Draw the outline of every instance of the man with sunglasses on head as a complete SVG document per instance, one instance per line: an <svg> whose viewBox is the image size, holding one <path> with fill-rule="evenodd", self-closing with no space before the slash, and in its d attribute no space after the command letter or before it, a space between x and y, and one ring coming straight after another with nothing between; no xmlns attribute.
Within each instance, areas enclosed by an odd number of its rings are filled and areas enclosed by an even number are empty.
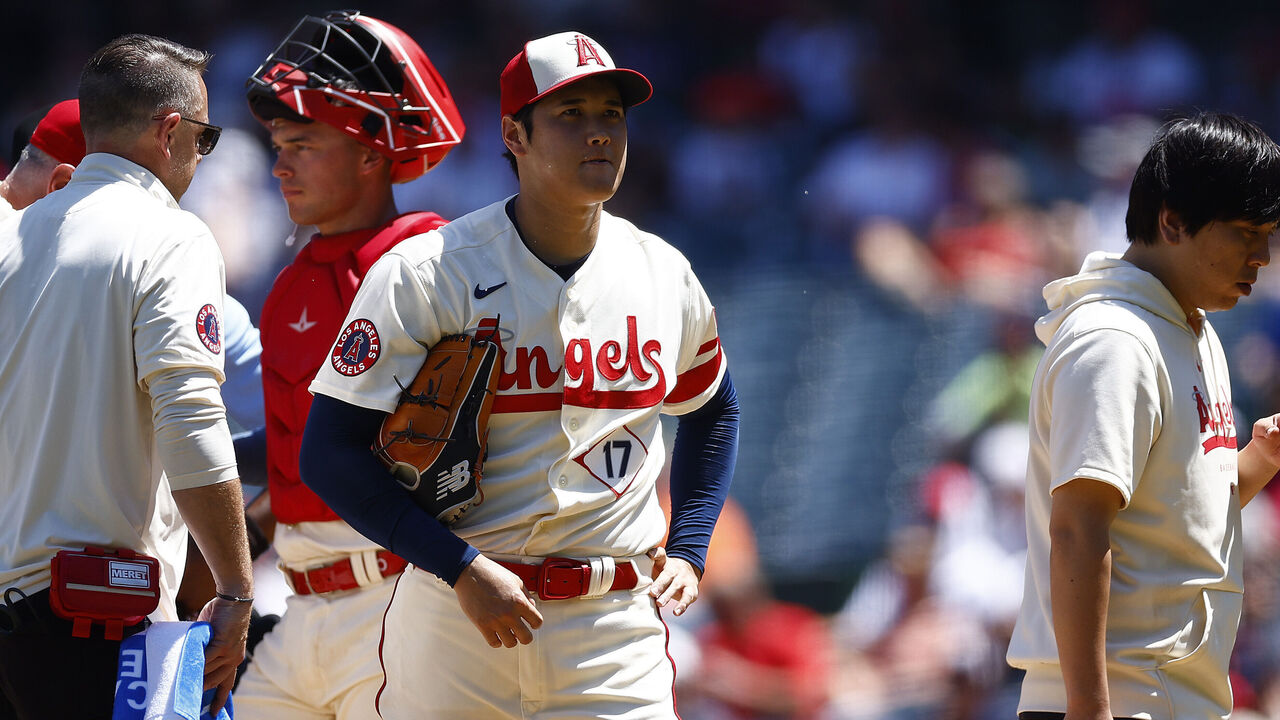
<svg viewBox="0 0 1280 720"><path fill-rule="evenodd" d="M253 590L239 479L222 397L224 272L220 252L206 224L177 206L203 154L213 149L219 130L208 125L207 91L201 77L210 55L161 38L126 34L98 49L82 71L79 92L81 123L88 153L65 186L0 224L0 335L7 341L0 365L0 504L0 588L5 589L0 629L0 717L105 717L112 707L121 638L143 630L148 620L177 620L174 598L182 573L189 529L212 571L217 593L200 614L213 628L205 656L205 687L217 689L212 712L224 705L243 655ZM91 578L55 581L54 557L102 572L85 596L114 599L71 608L71 599Z"/></svg>
<svg viewBox="0 0 1280 720"><path fill-rule="evenodd" d="M18 161L0 185L0 221L50 193L64 187L86 155L85 141L80 124L79 100L73 98L53 104L42 114L18 150ZM263 425L263 408L259 358L261 352L258 329L254 326L247 310L229 293L224 306L223 332L226 379L221 388L229 418L245 432ZM205 147L210 153L220 137L221 128L210 126L206 136L197 136L197 151Z"/></svg>
<svg viewBox="0 0 1280 720"><path fill-rule="evenodd" d="M266 410L267 477L271 508L278 521L273 539L285 578L294 591L281 620L254 650L253 660L236 692L236 714L242 720L269 719L374 718L374 698L383 679L377 646L382 616L406 561L359 534L299 480L298 455L312 399L306 388L328 359L329 351L366 271L382 254L406 238L442 226L446 221L434 212L399 212L392 193L393 184L412 181L436 166L463 137L464 127L449 90L424 52L405 32L381 20L354 12L334 12L321 17L305 16L248 80L249 108L268 130L277 156L273 171L293 222L318 231L276 280L264 304L261 319L263 381Z"/></svg>

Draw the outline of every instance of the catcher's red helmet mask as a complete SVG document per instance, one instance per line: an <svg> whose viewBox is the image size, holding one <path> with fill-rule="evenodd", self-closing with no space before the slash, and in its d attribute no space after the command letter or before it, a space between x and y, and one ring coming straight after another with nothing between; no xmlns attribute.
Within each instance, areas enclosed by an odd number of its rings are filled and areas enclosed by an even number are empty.
<svg viewBox="0 0 1280 720"><path fill-rule="evenodd" d="M416 179L438 163L465 135L465 126L445 82L422 49L406 33L389 23L352 11L336 11L321 17L305 16L247 81L247 97L253 114L264 123L278 117L325 122L392 160L391 181L401 183Z"/></svg>

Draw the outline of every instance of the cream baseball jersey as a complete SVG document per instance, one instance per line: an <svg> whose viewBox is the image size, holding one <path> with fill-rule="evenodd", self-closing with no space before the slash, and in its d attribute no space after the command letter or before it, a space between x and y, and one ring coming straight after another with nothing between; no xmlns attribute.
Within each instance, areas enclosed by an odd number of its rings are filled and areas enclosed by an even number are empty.
<svg viewBox="0 0 1280 720"><path fill-rule="evenodd" d="M493 335L501 345L503 367L493 408L483 486L486 499L451 528L456 534L485 552L515 555L631 556L641 554L661 542L667 525L653 488L665 459L659 416L694 411L715 394L726 368L712 305L684 257L658 237L640 231L629 222L602 212L596 247L567 282L536 258L525 246L506 213L504 200L460 218L438 230L403 241L369 270L326 365L319 372L310 390L359 406L390 412L396 406L399 386L416 376L428 348L445 335L464 331Z"/></svg>
<svg viewBox="0 0 1280 720"><path fill-rule="evenodd" d="M211 467L200 462L200 452L177 458L165 456L157 444L155 418L165 418L174 396L151 397L155 382L171 369L206 371L220 382L224 377L220 318L224 295L223 260L210 231L197 217L180 209L159 179L141 167L115 155L91 154L78 167L70 183L0 225L0 337L6 338L6 351L0 357L0 496L8 499L0 505L0 587L16 586L30 593L49 584L49 560L58 548L82 548L87 544L130 548L160 557L164 570L161 611L170 612L186 551L186 532L169 492L233 479L238 475L224 418L217 437L208 439L220 461ZM210 416L224 412L219 396L211 391L204 399ZM161 460L174 461L167 477Z"/></svg>

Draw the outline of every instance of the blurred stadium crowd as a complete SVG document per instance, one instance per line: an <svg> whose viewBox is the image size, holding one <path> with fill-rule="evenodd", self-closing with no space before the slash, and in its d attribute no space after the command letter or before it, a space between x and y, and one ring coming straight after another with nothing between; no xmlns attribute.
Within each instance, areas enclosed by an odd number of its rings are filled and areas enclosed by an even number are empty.
<svg viewBox="0 0 1280 720"><path fill-rule="evenodd" d="M1227 2L1210 18L1199 3L1144 0L955 3L944 0L614 0L477 0L470 2L366 3L359 8L401 26L420 42L448 81L468 125L468 139L425 179L397 189L400 207L457 216L515 191L498 136L497 75L523 39L565 29L579 29L607 43L618 60L647 73L658 92L631 115L630 168L610 209L665 237L689 256L715 303L743 409L742 446L732 497L713 546L702 603L676 625L685 718L829 718L834 720L1013 717L1018 679L1003 663L1004 648L1022 592L1026 395L1040 348L1032 333L1043 283L1076 270L1086 251L1124 248L1123 219L1131 174L1160 121L1195 108L1232 110L1280 134L1280 5ZM74 95L79 68L92 50L121 32L150 32L216 52L208 78L212 121L228 128L182 203L209 222L226 255L229 290L256 315L271 281L311 232L290 225L270 174L271 152L243 102L243 80L301 14L332 9L311 3L228 0L100 3L84 1L9 7L11 34L0 54L0 127L12 128L28 111ZM1280 717L1280 486L1246 508L1248 594L1236 660L1237 717ZM1280 272L1272 269L1237 310L1213 318L1232 360L1238 418L1280 411Z"/></svg>

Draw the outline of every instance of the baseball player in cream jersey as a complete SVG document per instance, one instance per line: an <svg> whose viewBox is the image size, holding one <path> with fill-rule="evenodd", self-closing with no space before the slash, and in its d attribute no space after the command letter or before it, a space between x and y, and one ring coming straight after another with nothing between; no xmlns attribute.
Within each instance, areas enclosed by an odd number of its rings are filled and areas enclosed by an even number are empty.
<svg viewBox="0 0 1280 720"><path fill-rule="evenodd" d="M413 568L399 580L384 621L381 655L385 676L377 707L383 718L675 717L672 668L658 606L680 613L695 599L710 534L727 492L736 450L738 411L710 302L686 260L664 241L601 209L618 186L626 160L626 110L651 95L650 82L637 72L617 68L600 44L579 33L566 32L529 42L502 73L503 137L520 180L520 193L394 247L370 269L327 363L310 387L316 394L301 451L302 478L354 527L409 560ZM382 419L397 403L397 381L414 377L430 345L458 331L497 339L503 366L490 422L482 501L448 529L422 510L373 458L368 447ZM679 416L671 476L672 518L666 548L658 546L668 529L654 487L665 460L659 413Z"/></svg>

